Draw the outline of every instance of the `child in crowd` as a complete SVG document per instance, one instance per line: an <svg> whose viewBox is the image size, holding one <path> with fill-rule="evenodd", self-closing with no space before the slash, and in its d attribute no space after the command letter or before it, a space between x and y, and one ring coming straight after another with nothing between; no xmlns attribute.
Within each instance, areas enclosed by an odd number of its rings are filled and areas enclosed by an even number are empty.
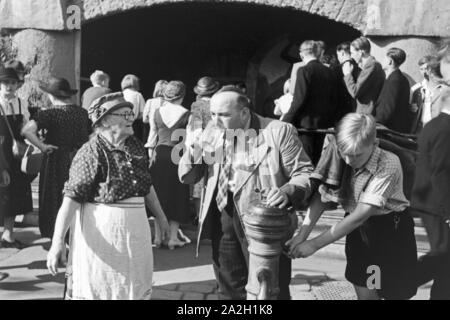
<svg viewBox="0 0 450 320"><path fill-rule="evenodd" d="M417 288L413 279L417 260L417 252L414 234L414 223L408 211L409 202L403 192L403 176L401 164L397 156L379 148L376 138L375 122L372 116L362 114L350 113L341 120L337 127L336 136L328 136L330 142L323 150L321 160L312 176L320 180L321 185L313 195L306 217L301 227L291 240L287 242L289 253L293 258L308 257L320 249L346 236L346 249L347 264L345 276L354 286L358 299L408 299L416 293ZM328 202L340 203L346 213L345 218L328 230L313 239L306 240L326 207ZM333 189L329 188L330 182L337 187Z"/></svg>
<svg viewBox="0 0 450 320"><path fill-rule="evenodd" d="M278 99L274 101L275 105L274 114L278 116L282 116L283 114L287 113L291 105L293 99L293 95L290 91L290 86L291 80L289 79L284 83L283 92L285 94Z"/></svg>

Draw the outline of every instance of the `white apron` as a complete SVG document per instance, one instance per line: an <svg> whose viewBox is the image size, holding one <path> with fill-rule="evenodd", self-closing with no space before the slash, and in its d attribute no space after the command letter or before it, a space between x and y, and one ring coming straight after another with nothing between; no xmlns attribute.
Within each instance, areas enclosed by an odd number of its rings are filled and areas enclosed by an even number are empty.
<svg viewBox="0 0 450 320"><path fill-rule="evenodd" d="M84 203L76 214L74 223L71 227L71 239L67 272L69 276L67 298L76 300L80 299L97 300L129 300L150 299L152 288L153 260L150 226L146 216L144 201L142 197L127 199L118 203L112 204Z"/></svg>

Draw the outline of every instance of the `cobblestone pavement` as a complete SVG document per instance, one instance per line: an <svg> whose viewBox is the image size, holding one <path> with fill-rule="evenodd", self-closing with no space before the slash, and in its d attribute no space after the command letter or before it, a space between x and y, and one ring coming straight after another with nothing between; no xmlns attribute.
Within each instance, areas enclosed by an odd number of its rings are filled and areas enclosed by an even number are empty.
<svg viewBox="0 0 450 320"><path fill-rule="evenodd" d="M52 277L46 270L46 254L50 243L48 239L39 239L37 227L18 228L18 238L31 245L23 250L11 249L0 249L0 271L9 273L10 277L0 282L0 299L12 300L62 299L64 274L60 272L56 277ZM195 258L195 243L172 251L164 248L158 249L154 248L154 283L152 299L157 300L213 300L218 299L213 270L210 259L210 246L207 242L201 246L199 258ZM349 283L344 280L345 261L332 255L328 252L323 252L307 259L298 259L293 261L292 271L291 292L293 300L340 300L355 299L354 291ZM428 299L429 285L421 287L418 294L414 299Z"/></svg>

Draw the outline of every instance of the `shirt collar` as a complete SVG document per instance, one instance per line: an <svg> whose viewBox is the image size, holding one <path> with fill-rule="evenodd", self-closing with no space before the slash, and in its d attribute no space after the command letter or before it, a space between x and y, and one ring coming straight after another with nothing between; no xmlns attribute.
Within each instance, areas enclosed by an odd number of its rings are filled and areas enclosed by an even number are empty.
<svg viewBox="0 0 450 320"><path fill-rule="evenodd" d="M381 153L381 149L377 146L376 146L373 151L371 156L363 168L370 172L372 175L375 174L377 169L379 160Z"/></svg>
<svg viewBox="0 0 450 320"><path fill-rule="evenodd" d="M250 123L246 125L246 130L252 128L250 129L254 129L257 133L261 129L261 125L260 121L258 117L255 113L251 112L251 116Z"/></svg>
<svg viewBox="0 0 450 320"><path fill-rule="evenodd" d="M109 151L120 151L127 152L128 148L127 146L129 141L130 137L126 139L124 144L125 148L123 149L117 148L111 143L100 133L97 135L98 139L103 146L104 147Z"/></svg>
<svg viewBox="0 0 450 320"><path fill-rule="evenodd" d="M369 56L366 58L362 58L361 65L362 68L364 68L369 62L374 60L374 57L370 55L371 56Z"/></svg>
<svg viewBox="0 0 450 320"><path fill-rule="evenodd" d="M317 60L317 58L313 57L305 57L303 60L304 65L305 65L312 61Z"/></svg>

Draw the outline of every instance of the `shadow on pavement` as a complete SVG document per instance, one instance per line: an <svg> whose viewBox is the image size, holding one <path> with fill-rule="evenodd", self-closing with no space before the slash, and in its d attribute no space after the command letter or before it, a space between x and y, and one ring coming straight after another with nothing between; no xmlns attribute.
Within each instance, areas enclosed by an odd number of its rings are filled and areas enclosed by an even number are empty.
<svg viewBox="0 0 450 320"><path fill-rule="evenodd" d="M0 270L4 270L6 269L10 270L11 269L26 268L30 270L47 269L46 264L46 260L41 260L39 261L35 261L28 264L18 265L12 265L1 267L0 266Z"/></svg>
<svg viewBox="0 0 450 320"><path fill-rule="evenodd" d="M170 250L164 247L158 248L153 247L154 263L154 271L167 271L175 269L203 266L212 264L211 255L211 250L209 245L201 245L199 257L197 259L195 256L196 243L192 243L186 245L183 247Z"/></svg>
<svg viewBox="0 0 450 320"><path fill-rule="evenodd" d="M49 274L36 276L37 280L17 281L7 281L10 280L14 280L14 277L8 278L0 283L0 290L11 291L22 291L29 292L34 291L45 290L47 289L37 286L44 283L49 283L53 282L60 283L64 283L64 277L65 277L64 273L59 273L58 275L54 276Z"/></svg>

